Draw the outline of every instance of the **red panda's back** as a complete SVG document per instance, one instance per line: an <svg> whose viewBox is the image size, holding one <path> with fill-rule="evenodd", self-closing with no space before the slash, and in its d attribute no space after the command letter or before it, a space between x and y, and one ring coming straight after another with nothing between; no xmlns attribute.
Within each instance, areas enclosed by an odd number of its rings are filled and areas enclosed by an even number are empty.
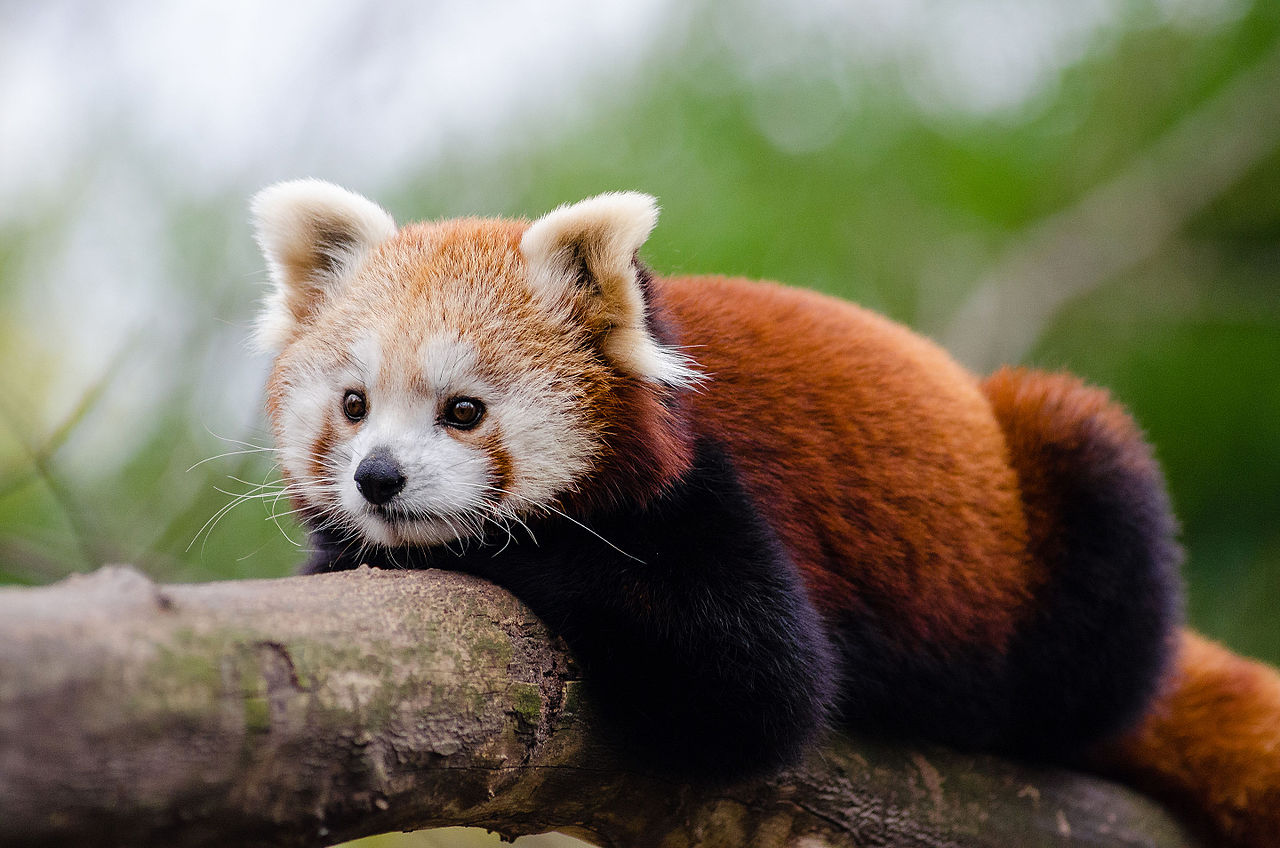
<svg viewBox="0 0 1280 848"><path fill-rule="evenodd" d="M807 291L728 278L698 277L655 281L656 298L678 321L681 342L711 378L692 401L695 428L728 446L747 487L805 574L814 602L829 616L847 610L893 617L905 644L982 644L1003 647L1028 600L1031 580L1039 579L1026 551L1026 522L1014 471L1009 466L1004 437L977 382L936 345L893 322L851 304Z"/></svg>

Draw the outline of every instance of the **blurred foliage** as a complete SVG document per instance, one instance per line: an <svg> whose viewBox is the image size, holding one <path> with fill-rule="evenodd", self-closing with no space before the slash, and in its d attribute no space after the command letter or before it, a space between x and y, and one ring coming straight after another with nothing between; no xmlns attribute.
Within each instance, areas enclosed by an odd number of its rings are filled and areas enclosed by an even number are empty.
<svg viewBox="0 0 1280 848"><path fill-rule="evenodd" d="M801 61L752 77L731 60L732 40L741 36L711 3L677 17L644 68L624 87L590 93L590 104L566 125L542 126L536 116L508 129L513 140L476 154L465 144L409 173L378 198L402 220L460 214L538 214L555 205L608 189L639 188L660 196L665 212L645 258L664 273L720 272L784 280L850 298L940 336L989 270L1026 240L1027 234L1143 159L1150 147L1253 67L1280 52L1280 3L1258 0L1237 13L1189 23L1154 13L1152 3L1133 3L1119 22L1094 34L1087 50L1052 83L1015 107L985 111L926 107L913 95L909 69L874 73ZM239 187L197 202L153 184L161 254L187 299L175 327L144 327L124 350L102 352L101 367L70 400L56 391L63 338L0 313L0 581L39 584L105 561L133 561L165 581L286 575L303 556L289 504L256 497L223 513L232 492L247 493L272 476L268 433L236 410L261 403L253 384L226 378L227 368L261 378L261 364L225 341L245 335L263 274L250 256ZM1280 147L1271 124L1243 122L1208 140L1205 156L1243 134L1258 133L1267 152L1207 203L1190 209L1155 249L1058 308L1023 358L1031 365L1072 370L1111 389L1135 413L1158 447L1185 532L1192 622L1242 651L1280 663L1280 330ZM61 208L53 201L0 230L0 305L27 299L23 271L35 251L58 251ZM162 378L137 379L122 364L165 332L179 336ZM1135 216L1162 198L1128 197ZM975 337L1004 332L1000 325L962 328ZM128 435L103 446L94 434L122 430ZM769 38L767 19L751 37ZM130 417L133 401L148 414Z"/></svg>
<svg viewBox="0 0 1280 848"><path fill-rule="evenodd" d="M736 15L717 3L693 4L671 19L644 67L624 84L589 90L575 117L545 123L535 115L507 128L506 144L455 144L377 194L400 220L467 214L536 215L560 203L610 189L638 188L659 196L665 211L645 258L663 273L717 272L784 280L855 300L938 337L956 338L954 322L991 270L1092 194L1146 163L1149 150L1257 66L1280 67L1280 5L1271 0L1222 5L1231 13L1180 18L1168 8L1196 8L1194 0L1123 3L1124 15L1091 35L1086 50L1051 82L1010 107L976 110L922 101L910 62L886 67L840 63L822 49L794 46L789 61L751 72L741 60L775 36L768 14ZM155 236L153 260L181 295L164 320L139 327L119 349L92 350L92 373L66 376L77 339L39 323L45 300L76 294L35 292L27 276L34 258L71 250L68 222L86 191L48 199L0 228L0 582L43 583L110 561L132 561L164 581L284 575L301 560L303 536L284 502L250 496L234 507L231 492L252 495L274 475L264 425L244 412L259 407L264 364L241 349L263 276L243 223L247 184L194 200L149 175L145 151L125 151L134 168L122 187L144 201L150 217L126 228ZM1191 622L1242 651L1280 664L1280 171L1275 113L1215 127L1191 161L1209 163L1240 140L1256 140L1262 155L1202 203L1179 206L1168 197L1122 196L1115 211L1118 232L1156 210L1174 221L1169 235L1054 308L1021 359L1038 367L1071 370L1109 388L1136 414L1157 447L1185 533ZM451 831L362 844L485 845L494 838ZM958 327L961 341L1008 333L998 322ZM1203 178L1195 166L1170 176L1175 189ZM1102 246L1084 243L1072 258L1084 267ZM137 366L149 352L164 363L159 372ZM1024 286L1045 285L1032 268Z"/></svg>

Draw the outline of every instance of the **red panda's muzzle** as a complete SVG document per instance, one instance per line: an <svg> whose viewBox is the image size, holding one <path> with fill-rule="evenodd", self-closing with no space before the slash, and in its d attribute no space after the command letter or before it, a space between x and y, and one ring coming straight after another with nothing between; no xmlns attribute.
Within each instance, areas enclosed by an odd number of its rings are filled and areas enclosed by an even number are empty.
<svg viewBox="0 0 1280 848"><path fill-rule="evenodd" d="M407 480L400 465L386 448L377 448L364 458L358 465L354 477L358 490L369 503L378 506L383 506L402 490Z"/></svg>

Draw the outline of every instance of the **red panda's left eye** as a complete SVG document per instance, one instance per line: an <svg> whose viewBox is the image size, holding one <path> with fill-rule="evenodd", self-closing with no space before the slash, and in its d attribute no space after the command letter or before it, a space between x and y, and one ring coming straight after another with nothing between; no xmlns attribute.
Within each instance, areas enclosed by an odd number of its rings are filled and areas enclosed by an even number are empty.
<svg viewBox="0 0 1280 848"><path fill-rule="evenodd" d="M481 401L471 398L454 398L446 404L442 418L444 423L459 429L469 429L478 425L484 413L485 407Z"/></svg>
<svg viewBox="0 0 1280 848"><path fill-rule="evenodd" d="M367 413L367 402L363 393L355 390L351 390L346 393L343 402L343 411L347 418L352 421L358 421L364 418Z"/></svg>

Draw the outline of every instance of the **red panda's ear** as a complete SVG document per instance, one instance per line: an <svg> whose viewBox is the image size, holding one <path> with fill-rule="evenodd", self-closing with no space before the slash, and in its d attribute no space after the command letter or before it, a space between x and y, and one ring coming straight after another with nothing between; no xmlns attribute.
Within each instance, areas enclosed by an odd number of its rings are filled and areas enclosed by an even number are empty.
<svg viewBox="0 0 1280 848"><path fill-rule="evenodd" d="M601 350L622 370L644 380L682 387L698 382L702 377L682 354L659 344L647 329L645 296L637 276L636 255L657 222L658 208L654 198L640 192L606 193L554 210L531 224L522 237L521 250L529 270L529 281L538 295L554 302L569 301L586 305L582 315L601 336Z"/></svg>
<svg viewBox="0 0 1280 848"><path fill-rule="evenodd" d="M390 214L364 197L320 180L300 180L277 183L262 190L252 199L251 208L256 237L268 265L273 286L256 324L255 341L260 349L274 353L283 348L299 326L309 321L327 298L338 291L365 253L397 232Z"/></svg>

